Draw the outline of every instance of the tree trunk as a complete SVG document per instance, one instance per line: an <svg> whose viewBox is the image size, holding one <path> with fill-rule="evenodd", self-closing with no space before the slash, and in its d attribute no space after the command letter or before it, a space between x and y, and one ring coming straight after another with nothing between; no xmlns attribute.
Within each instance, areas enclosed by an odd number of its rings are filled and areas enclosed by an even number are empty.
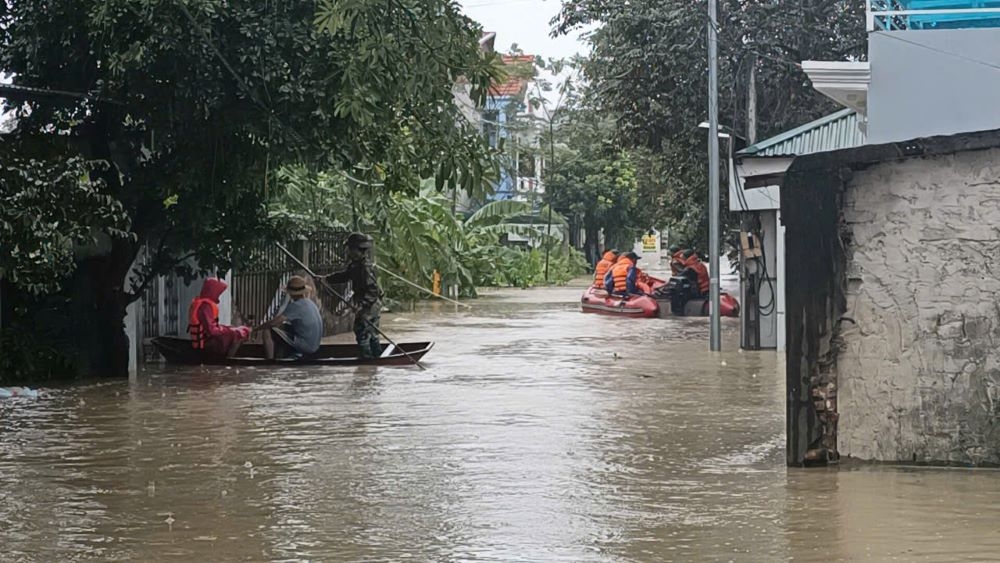
<svg viewBox="0 0 1000 563"><path fill-rule="evenodd" d="M103 256L88 258L80 262L72 281L71 291L72 307L72 319L75 347L73 354L80 376L128 377L129 340L124 330L128 294L124 286L137 252L136 246L126 241L116 240L112 242L111 252Z"/></svg>
<svg viewBox="0 0 1000 563"><path fill-rule="evenodd" d="M596 266L596 263L601 259L602 250L600 247L599 234L599 230L596 226L588 225L585 230L585 251L588 260L592 267Z"/></svg>

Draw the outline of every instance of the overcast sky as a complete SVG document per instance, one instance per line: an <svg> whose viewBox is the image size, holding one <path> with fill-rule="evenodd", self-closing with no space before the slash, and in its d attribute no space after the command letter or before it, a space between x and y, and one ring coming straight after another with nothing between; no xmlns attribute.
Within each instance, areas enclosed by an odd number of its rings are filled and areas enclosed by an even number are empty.
<svg viewBox="0 0 1000 563"><path fill-rule="evenodd" d="M550 37L551 28L549 21L560 11L561 0L457 0L469 17L479 22L486 31L492 31L497 33L495 46L497 51L502 53L507 52L512 44L516 43L526 54L539 55L547 59L568 57L578 53L584 55L589 52L589 46L579 38L579 33L554 38Z"/></svg>

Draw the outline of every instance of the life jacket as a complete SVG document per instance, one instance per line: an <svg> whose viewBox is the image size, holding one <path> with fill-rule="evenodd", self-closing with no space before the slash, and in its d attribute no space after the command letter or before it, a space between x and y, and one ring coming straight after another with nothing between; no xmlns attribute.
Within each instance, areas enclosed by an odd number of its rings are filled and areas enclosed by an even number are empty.
<svg viewBox="0 0 1000 563"><path fill-rule="evenodd" d="M611 267L611 275L613 286L613 292L618 293L623 293L628 290L627 283L628 275L630 270L635 267L635 263L628 258L622 257Z"/></svg>
<svg viewBox="0 0 1000 563"><path fill-rule="evenodd" d="M672 275L676 275L685 268L685 260L683 255L687 251L682 249L674 253L671 257L670 265L671 267Z"/></svg>
<svg viewBox="0 0 1000 563"><path fill-rule="evenodd" d="M698 288L699 292L703 295L708 293L710 288L710 277L706 266L696 255L692 255L685 263L685 266L696 272Z"/></svg>
<svg viewBox="0 0 1000 563"><path fill-rule="evenodd" d="M617 256L610 252L608 252L603 255L602 260L599 261L595 267L594 287L603 287L604 283L604 279L607 272L614 264Z"/></svg>
<svg viewBox="0 0 1000 563"><path fill-rule="evenodd" d="M197 297L192 302L189 309L189 322L188 329L191 339L193 348L200 350L205 349L209 334L209 328L202 325L198 315L199 310L203 304L207 304L210 308L211 313L210 317L217 325L219 316L219 310L218 305L214 300L202 297Z"/></svg>

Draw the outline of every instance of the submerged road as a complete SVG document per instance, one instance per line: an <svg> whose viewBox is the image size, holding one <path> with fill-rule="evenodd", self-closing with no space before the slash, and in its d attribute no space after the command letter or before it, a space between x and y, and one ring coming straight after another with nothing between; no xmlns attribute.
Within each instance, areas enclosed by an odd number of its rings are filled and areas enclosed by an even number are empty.
<svg viewBox="0 0 1000 563"><path fill-rule="evenodd" d="M88 383L52 390L46 399L0 402L0 561L134 560L139 561L839 561L982 561L1000 555L1000 472L959 470L863 469L786 470L784 466L784 376L773 352L739 353L736 320L725 319L723 355L708 355L708 319L626 320L579 313L579 287L489 293L468 312L437 304L384 315L386 331L399 340L435 340L425 373L412 368L179 369L151 366L134 382Z"/></svg>

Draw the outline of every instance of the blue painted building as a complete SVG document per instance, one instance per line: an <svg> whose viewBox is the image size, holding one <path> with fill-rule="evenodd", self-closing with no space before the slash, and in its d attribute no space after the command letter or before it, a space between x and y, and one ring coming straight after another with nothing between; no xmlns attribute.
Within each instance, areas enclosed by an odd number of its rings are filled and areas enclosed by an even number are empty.
<svg viewBox="0 0 1000 563"><path fill-rule="evenodd" d="M482 129L492 147L496 148L503 141L505 158L501 171L501 176L494 188L493 200L527 199L533 194L542 194L540 157L536 157L539 137L536 119L528 93L532 81L512 69L511 76L506 82L493 85L482 115ZM503 56L504 65L530 65L534 70L535 57L529 55Z"/></svg>

